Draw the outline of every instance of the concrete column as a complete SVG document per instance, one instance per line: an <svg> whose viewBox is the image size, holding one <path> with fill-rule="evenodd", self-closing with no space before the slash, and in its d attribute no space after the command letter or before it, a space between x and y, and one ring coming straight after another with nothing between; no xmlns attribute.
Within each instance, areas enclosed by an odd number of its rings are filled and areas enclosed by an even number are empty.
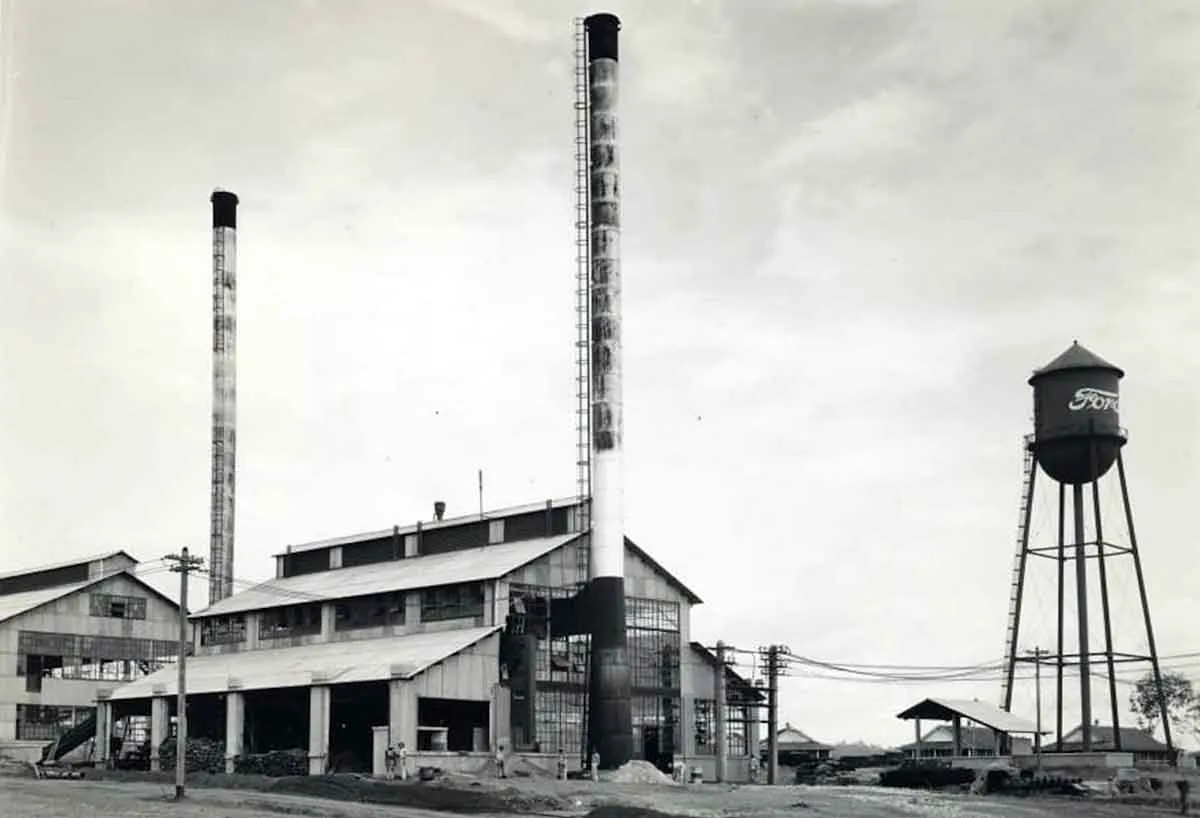
<svg viewBox="0 0 1200 818"><path fill-rule="evenodd" d="M225 768L226 773L231 774L235 773L235 759L244 753L245 715L245 702L244 695L241 691L231 690L226 693L226 715L225 742L226 747Z"/></svg>
<svg viewBox="0 0 1200 818"><path fill-rule="evenodd" d="M411 756L416 750L417 742L417 707L415 691L410 683L403 679L392 679L389 683L389 733L391 741L397 744L403 740Z"/></svg>
<svg viewBox="0 0 1200 818"><path fill-rule="evenodd" d="M922 753L921 721L919 718L915 720L915 742L914 757L920 760Z"/></svg>
<svg viewBox="0 0 1200 818"><path fill-rule="evenodd" d="M321 608L321 633L323 640L327 641L332 639L335 629L335 608L333 603L324 603Z"/></svg>
<svg viewBox="0 0 1200 818"><path fill-rule="evenodd" d="M112 706L110 701L98 698L96 705L96 733L94 761L98 768L105 769L108 765L112 731Z"/></svg>
<svg viewBox="0 0 1200 818"><path fill-rule="evenodd" d="M421 593L419 590L405 591L404 601L405 607L405 625L410 627L421 622Z"/></svg>
<svg viewBox="0 0 1200 818"><path fill-rule="evenodd" d="M159 749L168 736L169 732L170 706L170 700L167 696L158 695L153 698L151 704L151 746L150 763L152 772L160 769Z"/></svg>
<svg viewBox="0 0 1200 818"><path fill-rule="evenodd" d="M962 733L961 716L955 714L952 718L953 730L953 756L958 757L962 756Z"/></svg>
<svg viewBox="0 0 1200 818"><path fill-rule="evenodd" d="M325 775L329 751L330 723L330 688L326 685L313 684L310 688L310 723L308 755L309 756L309 775Z"/></svg>
<svg viewBox="0 0 1200 818"><path fill-rule="evenodd" d="M490 746L495 747L498 742L502 742L507 746L511 746L509 739L509 734L511 730L512 716L511 689L503 685L497 684L492 686L491 727L491 733L488 738ZM579 753L579 747L572 748L575 753Z"/></svg>
<svg viewBox="0 0 1200 818"><path fill-rule="evenodd" d="M386 774L386 750L389 744L389 726L372 726L372 776L381 777Z"/></svg>

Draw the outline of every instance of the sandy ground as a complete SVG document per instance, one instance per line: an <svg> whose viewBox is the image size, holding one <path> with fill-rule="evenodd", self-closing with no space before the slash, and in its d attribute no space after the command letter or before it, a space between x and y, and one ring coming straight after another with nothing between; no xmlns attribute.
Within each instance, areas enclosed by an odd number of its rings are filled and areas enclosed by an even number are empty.
<svg viewBox="0 0 1200 818"><path fill-rule="evenodd" d="M641 809L613 811L603 818L634 818L645 809L700 818L799 818L803 816L826 816L842 818L1070 818L1138 818L1177 814L1177 809L1116 804L1104 801L1060 798L1023 799L922 793L869 787L791 787L701 785L684 787L653 785L521 780L520 788L560 797L567 810L556 815L581 815L597 806L618 804ZM450 814L397 806L378 806L270 793L191 787L185 802L173 803L170 785L136 782L40 780L0 777L1 813L5 818L274 818L280 815L319 816L326 818L445 818ZM499 782L480 782L473 790L500 788Z"/></svg>

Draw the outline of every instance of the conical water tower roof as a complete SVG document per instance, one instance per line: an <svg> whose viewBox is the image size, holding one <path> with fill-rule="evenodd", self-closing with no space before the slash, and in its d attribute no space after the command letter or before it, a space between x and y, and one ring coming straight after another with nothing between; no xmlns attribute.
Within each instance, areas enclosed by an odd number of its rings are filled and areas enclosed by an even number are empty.
<svg viewBox="0 0 1200 818"><path fill-rule="evenodd" d="M1034 372L1030 382L1042 375L1060 371L1078 369L1106 369L1116 372L1120 378L1126 374L1118 367L1093 353L1075 341L1070 347L1048 364Z"/></svg>

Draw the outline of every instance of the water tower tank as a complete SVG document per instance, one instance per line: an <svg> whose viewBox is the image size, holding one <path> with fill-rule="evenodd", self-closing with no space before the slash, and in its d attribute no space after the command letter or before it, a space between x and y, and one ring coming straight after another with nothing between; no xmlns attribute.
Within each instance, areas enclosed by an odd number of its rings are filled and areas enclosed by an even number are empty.
<svg viewBox="0 0 1200 818"><path fill-rule="evenodd" d="M1058 482L1072 485L1087 483L1100 478L1111 468L1126 437L1119 424L1119 383L1124 371L1076 343L1046 366L1034 372L1029 382L1034 391L1035 432L1033 445L1038 461L1045 473Z"/></svg>

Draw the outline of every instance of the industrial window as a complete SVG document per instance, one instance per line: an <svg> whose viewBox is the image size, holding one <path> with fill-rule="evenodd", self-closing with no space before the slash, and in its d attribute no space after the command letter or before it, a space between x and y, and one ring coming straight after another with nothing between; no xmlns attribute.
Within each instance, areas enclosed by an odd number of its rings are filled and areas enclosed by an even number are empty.
<svg viewBox="0 0 1200 818"><path fill-rule="evenodd" d="M695 753L700 754L711 755L716 753L715 738L715 699L695 699L694 704L695 715L694 723Z"/></svg>
<svg viewBox="0 0 1200 818"><path fill-rule="evenodd" d="M678 602L636 597L627 597L626 602L626 628L634 629L679 632L680 626L680 606Z"/></svg>
<svg viewBox="0 0 1200 818"><path fill-rule="evenodd" d="M727 737L726 751L728 756L735 757L741 757L750 755L749 739L751 725L754 719L748 707L730 705L727 710L726 726L727 730Z"/></svg>
<svg viewBox="0 0 1200 818"><path fill-rule="evenodd" d="M29 705L17 704L15 739L20 740L52 741L73 727L95 716L95 708L85 707Z"/></svg>
<svg viewBox="0 0 1200 818"><path fill-rule="evenodd" d="M245 616L240 614L211 617L201 620L201 644L205 646L214 645L242 643L246 641L247 628Z"/></svg>
<svg viewBox="0 0 1200 818"><path fill-rule="evenodd" d="M455 585L449 585L426 589L421 592L421 621L426 622L451 620L456 619L482 617L484 613L484 591L482 583L466 583Z"/></svg>
<svg viewBox="0 0 1200 818"><path fill-rule="evenodd" d="M536 692L535 707L536 737L542 752L555 753L561 750L569 757L582 757L585 750L584 745L586 715L584 694L579 691L539 688Z"/></svg>
<svg viewBox="0 0 1200 818"><path fill-rule="evenodd" d="M177 660L178 643L173 641L117 637L106 637L44 632L20 631L18 639L17 675L25 678L27 692L41 692L43 678L97 681L132 681Z"/></svg>
<svg viewBox="0 0 1200 818"><path fill-rule="evenodd" d="M634 747L635 756L651 762L657 766L672 759L679 744L679 698L669 696L665 697L645 695L634 695L631 700L631 713L633 726L641 731L641 745Z"/></svg>
<svg viewBox="0 0 1200 818"><path fill-rule="evenodd" d="M680 687L680 650L678 633L629 629L627 633L627 649L631 673L631 683L634 688L674 690Z"/></svg>
<svg viewBox="0 0 1200 818"><path fill-rule="evenodd" d="M89 594L90 600L90 616L123 619L130 619L143 620L147 618L147 598L139 597L98 593Z"/></svg>
<svg viewBox="0 0 1200 818"><path fill-rule="evenodd" d="M390 592L348 599L335 603L335 630L342 631L393 625L403 625L405 621L405 600L402 592Z"/></svg>
<svg viewBox="0 0 1200 818"><path fill-rule="evenodd" d="M260 622L259 633L260 638L267 639L285 638L298 636L315 635L321 632L322 618L321 614L322 606L319 602L302 604L265 610L260 613L259 618Z"/></svg>

